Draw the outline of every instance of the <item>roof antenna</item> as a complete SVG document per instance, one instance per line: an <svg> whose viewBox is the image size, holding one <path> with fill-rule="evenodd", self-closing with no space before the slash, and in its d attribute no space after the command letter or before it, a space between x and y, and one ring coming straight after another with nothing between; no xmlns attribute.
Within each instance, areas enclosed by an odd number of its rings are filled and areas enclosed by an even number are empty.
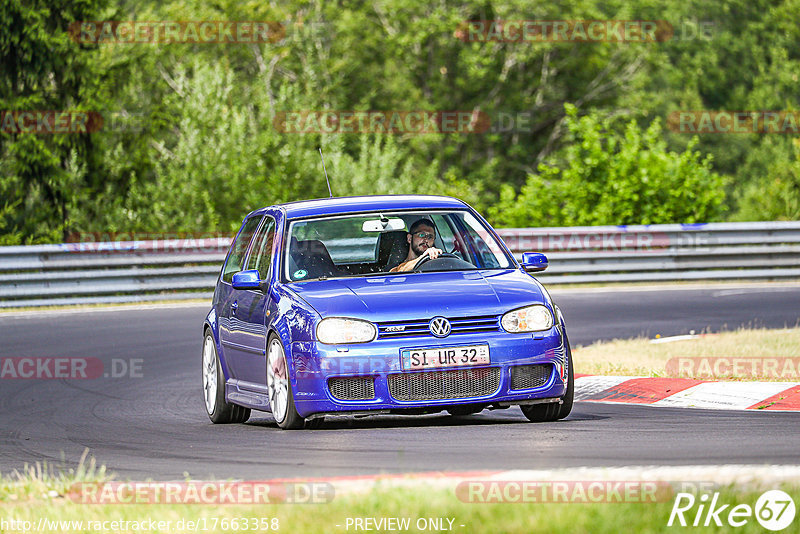
<svg viewBox="0 0 800 534"><path fill-rule="evenodd" d="M325 174L326 180L327 186L328 184L329 194L329 198L333 198L333 197L328 177L327 172L325 167L324 158L321 148L318 148L322 160L323 168Z"/></svg>

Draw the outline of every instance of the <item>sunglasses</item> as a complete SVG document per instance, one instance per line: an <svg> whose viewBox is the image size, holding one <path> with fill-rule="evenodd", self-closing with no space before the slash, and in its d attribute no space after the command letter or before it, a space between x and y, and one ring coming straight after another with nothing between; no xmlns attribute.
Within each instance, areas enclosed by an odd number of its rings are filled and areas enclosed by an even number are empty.
<svg viewBox="0 0 800 534"><path fill-rule="evenodd" d="M417 233L412 234L421 239L429 240L433 240L435 238L435 234L428 233L424 232L417 232Z"/></svg>

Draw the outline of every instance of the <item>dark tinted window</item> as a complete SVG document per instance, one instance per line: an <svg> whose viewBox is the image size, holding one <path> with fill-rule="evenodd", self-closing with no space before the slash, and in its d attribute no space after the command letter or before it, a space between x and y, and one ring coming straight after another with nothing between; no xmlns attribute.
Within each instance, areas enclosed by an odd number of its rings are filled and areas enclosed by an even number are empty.
<svg viewBox="0 0 800 534"><path fill-rule="evenodd" d="M222 280L229 283L232 281L233 274L242 270L242 266L247 249L253 235L262 217L255 216L246 220L240 232L232 245L223 270Z"/></svg>

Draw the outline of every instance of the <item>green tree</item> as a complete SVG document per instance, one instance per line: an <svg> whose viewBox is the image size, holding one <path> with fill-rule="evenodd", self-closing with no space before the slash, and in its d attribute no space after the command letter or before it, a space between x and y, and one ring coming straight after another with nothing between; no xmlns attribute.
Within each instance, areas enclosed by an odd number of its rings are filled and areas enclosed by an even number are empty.
<svg viewBox="0 0 800 534"><path fill-rule="evenodd" d="M772 220L800 220L800 139L786 139L781 136L769 136L764 139L759 147L750 154L746 163L747 169L758 178L747 184L737 192L737 204L739 208L733 219L743 221Z"/></svg>
<svg viewBox="0 0 800 534"><path fill-rule="evenodd" d="M102 0L71 1L67 0L4 0L0 6L0 85L0 110L5 112L40 111L97 110L92 96L101 77L95 69L91 59L93 52L70 39L67 29L73 21L95 20L106 2ZM4 201L0 208L0 228L5 236L0 238L1 242L62 240L71 230L70 209L78 202L90 202L91 192L103 181L98 169L99 156L88 133L68 134L51 134L19 133L8 127L0 135L0 191Z"/></svg>
<svg viewBox="0 0 800 534"><path fill-rule="evenodd" d="M595 112L579 118L576 107L568 105L566 109L570 143L555 156L556 163L539 165L538 174L530 174L521 192L517 195L508 184L502 189L500 203L488 212L497 225L514 227L675 223L705 222L718 219L722 213L724 179L711 170L711 158L693 149L697 140L692 140L683 153L668 152L658 118L643 132L634 120L624 123L618 118L600 119Z"/></svg>
<svg viewBox="0 0 800 534"><path fill-rule="evenodd" d="M70 231L228 231L237 226L245 210L273 202L327 196L316 147L324 147L335 193L433 192L457 195L483 211L501 201L495 219L502 224L562 224L603 220L612 223L717 219L730 212L743 219L794 218L795 150L789 139L755 135L700 135L695 142L684 133L659 129L670 112L678 110L788 110L800 107L796 90L800 68L799 0L722 0L713 4L699 0L581 0L535 4L525 0L466 0L457 3L402 0L343 3L303 0L281 2L178 0L0 0L0 110L93 110L134 117L139 128L105 128L94 134L49 136L0 133L0 243L62 240ZM376 135L283 134L272 125L276 113L294 110L466 110L484 113L493 119L493 128L481 134ZM66 29L77 20L198 20L279 21L285 25L285 37L270 43L145 44L87 45L70 41ZM667 42L464 42L465 21L516 20L594 20L666 20L676 31ZM569 127L578 115L594 120L604 132L596 139ZM537 204L540 194L554 189L572 186L575 200ZM565 115L565 103L577 107L576 117ZM496 121L501 116L514 119L507 129ZM599 119L616 115L630 117L629 122Z"/></svg>
<svg viewBox="0 0 800 534"><path fill-rule="evenodd" d="M121 205L109 210L106 224L122 230L157 231L167 228L176 232L210 231L232 232L237 229L244 213L266 205L304 198L327 197L328 193L318 148L323 148L333 191L337 196L390 193L439 192L435 162L419 165L392 136L363 135L352 154L348 151L343 135L280 133L273 127L268 95L257 85L248 103L236 98L235 72L224 59L215 64L195 63L186 68L179 66L170 76L174 92L167 96L166 106L176 114L175 135L154 144L154 178L135 180ZM276 106L292 109L302 97L288 86L272 97Z"/></svg>

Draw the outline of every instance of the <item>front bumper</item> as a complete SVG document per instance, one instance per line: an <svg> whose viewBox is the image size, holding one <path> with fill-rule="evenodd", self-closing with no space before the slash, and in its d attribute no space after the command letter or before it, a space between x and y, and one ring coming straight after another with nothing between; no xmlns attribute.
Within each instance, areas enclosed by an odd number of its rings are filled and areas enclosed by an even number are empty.
<svg viewBox="0 0 800 534"><path fill-rule="evenodd" d="M432 336L392 339L379 339L369 343L344 346L334 346L311 342L294 342L291 348L292 383L296 408L300 416L307 417L314 414L335 413L410 410L426 408L440 409L461 404L505 405L557 399L566 393L566 360L565 335L560 324L547 331L530 334L511 334L499 331L489 333L452 335L441 340ZM476 395L416 400L401 400L392 395L390 377L400 374L406 375L432 373L438 371L469 372L500 374L497 387ZM405 349L458 346L476 344L489 344L490 363L486 365L405 371L401 367L401 351ZM332 395L328 385L331 378L361 377L373 380L374 396L367 400L343 400ZM512 388L512 368L516 366L543 365L549 366L549 376L537 387L522 389ZM411 378L428 379L426 375Z"/></svg>

